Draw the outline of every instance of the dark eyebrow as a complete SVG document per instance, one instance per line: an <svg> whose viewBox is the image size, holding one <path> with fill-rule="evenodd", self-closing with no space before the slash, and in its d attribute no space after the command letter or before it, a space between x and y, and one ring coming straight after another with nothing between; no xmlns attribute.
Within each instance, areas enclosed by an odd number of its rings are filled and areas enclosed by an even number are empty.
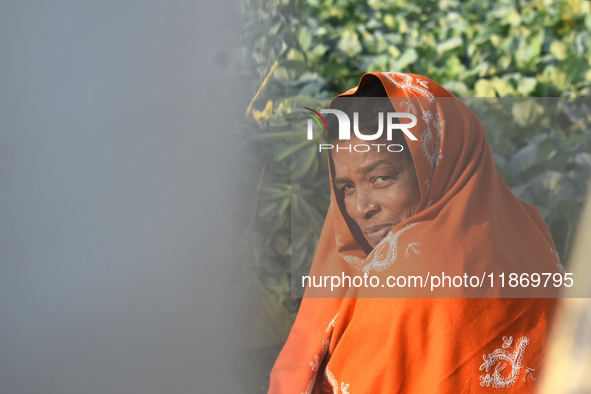
<svg viewBox="0 0 591 394"><path fill-rule="evenodd" d="M334 181L335 186L337 184L341 184L350 182L350 180L346 178L335 178Z"/></svg>
<svg viewBox="0 0 591 394"><path fill-rule="evenodd" d="M402 171L405 169L405 165L404 161L398 161L394 163L389 160L379 160L365 167L362 167L356 170L364 174L370 173L380 166L386 166L391 169L395 171ZM347 178L335 178L333 182L335 185L339 184L348 183L352 181Z"/></svg>

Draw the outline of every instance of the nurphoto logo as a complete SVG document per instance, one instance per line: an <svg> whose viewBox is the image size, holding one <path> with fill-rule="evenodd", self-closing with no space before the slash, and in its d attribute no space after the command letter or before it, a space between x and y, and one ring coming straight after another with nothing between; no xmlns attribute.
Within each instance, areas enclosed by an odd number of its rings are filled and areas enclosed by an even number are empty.
<svg viewBox="0 0 591 394"><path fill-rule="evenodd" d="M348 115L344 111L333 109L321 109L320 112L308 107L302 107L311 112L306 113L312 118L307 120L307 140L313 140L313 121L314 119L321 129L323 124L328 133L328 126L326 121L322 114L331 114L337 117L338 125L338 141L351 140L351 122ZM385 113L386 123L386 140L391 141L393 132L397 130L402 131L411 140L415 141L418 139L408 130L417 124L417 119L415 115L410 113L390 112ZM359 129L359 112L353 112L353 131L356 138L365 141L374 141L380 139L384 133L384 112L378 112L378 130L373 134L362 134ZM377 147L378 152L382 146L390 152L399 152L403 150L402 144L357 144L345 148L348 150L352 149L357 152L368 152L372 147ZM335 149L335 145L326 143L327 144L319 144L319 151ZM410 122L406 123L395 122L394 119L410 119ZM337 151L343 147L336 146Z"/></svg>

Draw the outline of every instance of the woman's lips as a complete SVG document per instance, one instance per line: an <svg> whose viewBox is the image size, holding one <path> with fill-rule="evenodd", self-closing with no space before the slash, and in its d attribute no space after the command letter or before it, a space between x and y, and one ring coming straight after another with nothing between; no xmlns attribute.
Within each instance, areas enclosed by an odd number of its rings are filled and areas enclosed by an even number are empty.
<svg viewBox="0 0 591 394"><path fill-rule="evenodd" d="M384 238L385 238L393 227L393 224L387 224L381 225L371 227L364 230L363 232L365 236L369 242L378 243Z"/></svg>

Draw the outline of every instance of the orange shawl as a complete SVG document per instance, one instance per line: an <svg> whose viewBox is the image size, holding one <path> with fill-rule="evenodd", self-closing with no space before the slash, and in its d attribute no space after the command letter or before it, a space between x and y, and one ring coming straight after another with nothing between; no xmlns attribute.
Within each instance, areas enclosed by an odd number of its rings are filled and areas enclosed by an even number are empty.
<svg viewBox="0 0 591 394"><path fill-rule="evenodd" d="M311 298L320 294L308 288L290 335L271 373L270 393L463 393L494 392L497 387L513 392L533 392L542 364L542 352L554 306L554 299L526 298L363 298L358 291L342 294L345 298ZM549 231L537 209L515 197L496 170L482 125L470 110L440 85L422 76L398 73L371 73L363 76L359 85L382 83L396 111L415 113L418 123L411 130L419 141L407 140L421 189L421 200L415 214L392 229L389 236L367 255L353 237L337 204L334 193L312 265L311 274L346 271L350 274L366 272L377 275L404 274L427 271L466 272L504 272L519 265L519 272L562 272ZM355 87L338 97L351 96L357 91Z"/></svg>

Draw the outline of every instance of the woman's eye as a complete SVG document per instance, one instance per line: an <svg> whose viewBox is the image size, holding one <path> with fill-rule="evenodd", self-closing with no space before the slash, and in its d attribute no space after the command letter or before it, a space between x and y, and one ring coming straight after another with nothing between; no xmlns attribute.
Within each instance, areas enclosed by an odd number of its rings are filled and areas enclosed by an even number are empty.
<svg viewBox="0 0 591 394"><path fill-rule="evenodd" d="M346 193L351 191L353 188L353 186L351 185L344 185L339 191L346 194Z"/></svg>
<svg viewBox="0 0 591 394"><path fill-rule="evenodd" d="M374 179L374 185L378 187L384 186L388 186L392 184L394 178L391 176L379 176L375 178Z"/></svg>

